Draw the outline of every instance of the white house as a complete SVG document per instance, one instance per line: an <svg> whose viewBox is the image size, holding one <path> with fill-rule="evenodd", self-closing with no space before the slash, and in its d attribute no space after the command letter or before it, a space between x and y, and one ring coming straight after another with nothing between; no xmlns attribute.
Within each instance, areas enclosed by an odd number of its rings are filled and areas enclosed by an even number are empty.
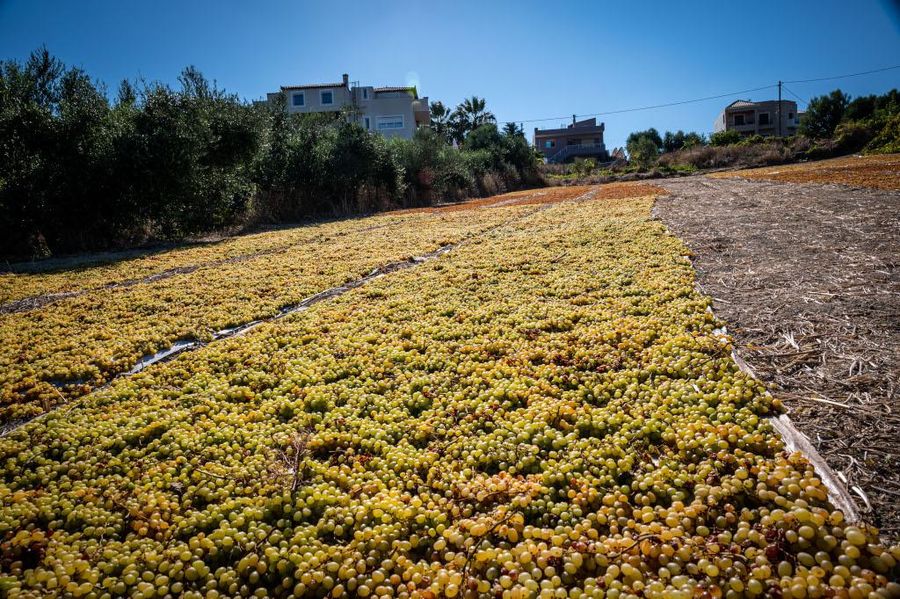
<svg viewBox="0 0 900 599"><path fill-rule="evenodd" d="M344 74L341 82L286 86L282 86L278 92L267 94L269 103L277 101L279 93L284 94L287 111L292 113L333 112L346 111L349 118L366 129L390 137L411 138L417 128L430 125L430 109L427 97L419 98L416 87L399 86L395 87L379 87L351 85L348 74Z"/></svg>

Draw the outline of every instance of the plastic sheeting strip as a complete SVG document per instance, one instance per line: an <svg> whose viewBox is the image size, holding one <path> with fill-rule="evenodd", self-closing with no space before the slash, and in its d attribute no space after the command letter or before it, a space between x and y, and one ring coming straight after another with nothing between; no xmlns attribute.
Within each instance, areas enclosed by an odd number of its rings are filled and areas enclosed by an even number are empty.
<svg viewBox="0 0 900 599"><path fill-rule="evenodd" d="M812 465L829 494L829 498L834 507L842 511L846 519L852 523L858 523L862 521L860 510L849 491L834 471L802 432L798 430L787 413L766 418L782 439L788 451L801 453ZM737 354L736 350L732 348L731 355L732 359L742 372L753 379L762 382L747 362ZM727 338L727 327L723 326L713 330L714 334L722 338ZM707 311L714 314L711 307L707 305ZM697 290L702 293L698 283Z"/></svg>

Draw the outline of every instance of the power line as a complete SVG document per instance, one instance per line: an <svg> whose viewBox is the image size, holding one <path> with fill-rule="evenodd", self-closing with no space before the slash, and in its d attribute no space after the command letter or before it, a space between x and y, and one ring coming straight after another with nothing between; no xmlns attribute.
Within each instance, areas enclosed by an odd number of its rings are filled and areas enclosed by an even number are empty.
<svg viewBox="0 0 900 599"><path fill-rule="evenodd" d="M509 121L522 124L527 123L536 123L550 121L566 120L572 117L579 118L603 116L657 109L700 102L775 88L777 84L717 95L653 105L577 115L571 115ZM887 67L854 73L834 76L799 80L786 81L782 83L805 83L841 79L900 69L900 64ZM809 104L795 93L788 89L787 91L805 103Z"/></svg>
<svg viewBox="0 0 900 599"><path fill-rule="evenodd" d="M900 68L900 64L892 66L866 71L849 74L825 77L801 80L786 81L783 83L805 83L823 81L841 79L876 73L887 71Z"/></svg>
<svg viewBox="0 0 900 599"><path fill-rule="evenodd" d="M808 105L808 101L805 100L797 94L790 89L785 86L783 86L784 89L796 98L803 103Z"/></svg>
<svg viewBox="0 0 900 599"><path fill-rule="evenodd" d="M557 120L567 119L571 116L578 118L602 116L648 110L681 105L723 98L731 96L774 88L775 84L765 86L699 98L654 105L623 109L594 113L534 119L516 120L511 122L526 123L530 123Z"/></svg>

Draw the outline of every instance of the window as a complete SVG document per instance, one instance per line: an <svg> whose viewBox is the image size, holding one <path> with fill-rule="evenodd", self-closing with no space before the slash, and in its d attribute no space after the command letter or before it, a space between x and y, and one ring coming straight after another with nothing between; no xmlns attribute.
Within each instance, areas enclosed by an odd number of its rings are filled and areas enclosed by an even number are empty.
<svg viewBox="0 0 900 599"><path fill-rule="evenodd" d="M370 118L368 117L364 117L364 128L367 130L371 129L370 128Z"/></svg>
<svg viewBox="0 0 900 599"><path fill-rule="evenodd" d="M555 145L555 140L546 140L545 143L545 148L551 149L549 148L554 148L556 144Z"/></svg>
<svg viewBox="0 0 900 599"><path fill-rule="evenodd" d="M331 105L334 103L333 92L334 91L329 90L325 91L322 91L320 95L320 100L322 105Z"/></svg>
<svg viewBox="0 0 900 599"><path fill-rule="evenodd" d="M741 126L745 124L744 114L739 114L734 116L734 125L737 126Z"/></svg>
<svg viewBox="0 0 900 599"><path fill-rule="evenodd" d="M770 123L770 114L766 112L764 113L759 113L759 125L769 125Z"/></svg>
<svg viewBox="0 0 900 599"><path fill-rule="evenodd" d="M392 115L390 116L380 116L376 117L376 128L379 130L387 130L404 129L404 122L403 115Z"/></svg>
<svg viewBox="0 0 900 599"><path fill-rule="evenodd" d="M363 88L363 99L368 99L368 88Z"/></svg>
<svg viewBox="0 0 900 599"><path fill-rule="evenodd" d="M791 112L788 113L788 118L789 120L793 120L794 116L795 115Z"/></svg>
<svg viewBox="0 0 900 599"><path fill-rule="evenodd" d="M302 92L292 94L292 105L296 107L301 107L305 105L305 94Z"/></svg>

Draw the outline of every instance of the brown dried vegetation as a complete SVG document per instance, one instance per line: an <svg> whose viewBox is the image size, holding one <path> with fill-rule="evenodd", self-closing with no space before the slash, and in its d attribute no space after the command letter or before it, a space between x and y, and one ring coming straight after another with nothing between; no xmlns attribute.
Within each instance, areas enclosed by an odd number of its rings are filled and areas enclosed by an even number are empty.
<svg viewBox="0 0 900 599"><path fill-rule="evenodd" d="M857 501L888 537L900 536L900 480L897 432L900 428L900 328L900 274L897 250L900 245L898 193L805 185L788 185L769 182L695 178L665 183L673 193L657 202L656 213L691 248L701 290L713 297L716 314L727 322L741 354L776 396L790 407L791 417L833 468L844 475ZM861 169L842 175L822 169L819 173L835 173L845 180L861 176ZM876 164L891 164L888 156L869 163L873 171Z"/></svg>
<svg viewBox="0 0 900 599"><path fill-rule="evenodd" d="M857 187L866 187L887 190L900 190L900 155L896 154L886 155L851 156L809 163L787 165L718 173L710 176L717 178L729 178L738 177L746 179L768 180L781 182L839 184Z"/></svg>

